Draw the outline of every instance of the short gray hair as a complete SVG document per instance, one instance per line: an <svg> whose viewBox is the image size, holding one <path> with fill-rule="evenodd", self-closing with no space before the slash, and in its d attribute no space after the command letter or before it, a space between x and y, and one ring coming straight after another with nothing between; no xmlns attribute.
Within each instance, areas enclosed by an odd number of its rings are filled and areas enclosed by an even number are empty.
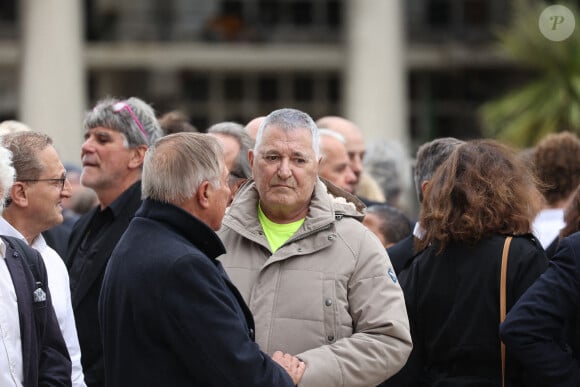
<svg viewBox="0 0 580 387"><path fill-rule="evenodd" d="M310 130L312 138L312 144L316 159L319 159L319 131L313 119L306 113L296 109L288 108L283 108L271 112L261 123L255 140L254 150L258 150L261 144L264 130L270 126L275 126L287 132L298 129L306 129Z"/></svg>
<svg viewBox="0 0 580 387"><path fill-rule="evenodd" d="M333 138L337 140L342 144L346 144L346 140L344 136L342 134L327 128L319 128L318 130L319 136L321 139L324 135L325 136ZM320 147L320 156L324 158L325 157L326 157L325 151L323 147Z"/></svg>
<svg viewBox="0 0 580 387"><path fill-rule="evenodd" d="M148 198L168 203L176 204L192 197L203 182L208 181L215 187L219 187L221 183L220 179L224 166L224 160L223 149L218 139L204 133L186 132L181 132L162 137L148 149L145 155L142 176L142 199Z"/></svg>
<svg viewBox="0 0 580 387"><path fill-rule="evenodd" d="M87 130L98 127L103 127L120 132L126 138L126 147L133 148L140 145L152 145L162 134L161 129L152 107L142 100L136 97L132 97L125 100L121 100L113 98L106 98L99 101L92 110L86 113L83 124L84 129Z"/></svg>
<svg viewBox="0 0 580 387"><path fill-rule="evenodd" d="M8 197L10 188L11 188L14 182L15 176L15 170L12 164L12 152L4 146L0 146L0 193L1 197L0 208L0 214L4 208L6 198Z"/></svg>
<svg viewBox="0 0 580 387"><path fill-rule="evenodd" d="M213 125L208 128L207 133L220 134L229 136L236 140L240 148L240 152L230 173L238 178L250 178L252 173L248 157L248 151L253 148L254 142L250 136L246 131L243 125L235 122L221 122Z"/></svg>
<svg viewBox="0 0 580 387"><path fill-rule="evenodd" d="M12 152L12 164L16 173L17 180L32 179L36 179L40 177L45 168L45 166L38 157L39 153L53 144L53 140L47 135L43 133L31 131L9 133L0 137L0 142Z"/></svg>
<svg viewBox="0 0 580 387"><path fill-rule="evenodd" d="M438 167L444 163L458 146L465 142L453 137L442 137L421 145L418 150L416 156L414 176L415 187L418 199L421 204L423 197L421 186L422 182L431 179Z"/></svg>

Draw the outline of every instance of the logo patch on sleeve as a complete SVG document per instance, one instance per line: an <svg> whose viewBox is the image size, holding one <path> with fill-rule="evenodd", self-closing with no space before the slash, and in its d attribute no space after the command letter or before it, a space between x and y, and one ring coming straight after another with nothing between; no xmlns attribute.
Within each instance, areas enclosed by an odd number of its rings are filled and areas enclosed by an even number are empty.
<svg viewBox="0 0 580 387"><path fill-rule="evenodd" d="M388 274L394 283L396 283L398 282L397 277L392 268L389 268L388 270Z"/></svg>

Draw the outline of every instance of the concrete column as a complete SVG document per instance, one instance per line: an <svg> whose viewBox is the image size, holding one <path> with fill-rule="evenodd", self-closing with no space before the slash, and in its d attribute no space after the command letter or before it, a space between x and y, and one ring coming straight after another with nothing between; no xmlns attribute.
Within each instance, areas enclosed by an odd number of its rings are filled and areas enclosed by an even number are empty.
<svg viewBox="0 0 580 387"><path fill-rule="evenodd" d="M82 143L82 119L86 108L85 77L85 68L83 58L84 32L82 26L82 1L46 0L23 0L20 4L22 53L20 88L20 109L19 119L34 130L44 132L51 136L63 162L80 163L80 147Z"/></svg>
<svg viewBox="0 0 580 387"><path fill-rule="evenodd" d="M400 142L404 149L409 149L409 142L407 107L407 72L405 66L403 4L402 0L346 0L346 30L347 62L345 72L345 116L356 123L364 133L367 143L380 139Z"/></svg>

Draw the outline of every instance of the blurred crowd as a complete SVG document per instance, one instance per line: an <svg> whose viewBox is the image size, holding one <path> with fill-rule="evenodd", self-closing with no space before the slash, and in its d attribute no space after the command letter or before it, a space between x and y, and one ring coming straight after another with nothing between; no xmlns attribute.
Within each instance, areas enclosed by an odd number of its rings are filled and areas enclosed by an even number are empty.
<svg viewBox="0 0 580 387"><path fill-rule="evenodd" d="M399 145L386 139L369 143L356 123L338 115L315 118L297 109L281 108L247 122L218 122L207 128L195 128L184 113L177 110L158 116L150 104L136 97L122 99L106 97L84 115L80 165L63 164L50 137L17 121L0 122L0 190L2 197L0 224L0 288L1 386L352 386L580 386L580 209L580 138L573 132L550 133L532 148L521 150L492 139L435 138L421 145L412 158Z"/></svg>

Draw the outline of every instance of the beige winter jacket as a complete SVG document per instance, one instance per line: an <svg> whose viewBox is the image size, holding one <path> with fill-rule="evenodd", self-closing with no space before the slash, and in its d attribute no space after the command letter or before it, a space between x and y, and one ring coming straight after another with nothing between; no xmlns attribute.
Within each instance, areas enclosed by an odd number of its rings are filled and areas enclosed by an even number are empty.
<svg viewBox="0 0 580 387"><path fill-rule="evenodd" d="M254 183L250 182L241 189L225 217L219 234L229 252L220 258L228 274L243 296L254 316L256 329L256 341L262 350L270 354L279 350L298 356L308 365L299 386L304 387L364 387L375 386L394 374L405 364L412 347L408 320L403 295L385 250L373 233L364 227L360 221L364 215L344 199L328 194L325 184L318 180L308 216L297 233L273 254L257 218L258 193Z"/></svg>

